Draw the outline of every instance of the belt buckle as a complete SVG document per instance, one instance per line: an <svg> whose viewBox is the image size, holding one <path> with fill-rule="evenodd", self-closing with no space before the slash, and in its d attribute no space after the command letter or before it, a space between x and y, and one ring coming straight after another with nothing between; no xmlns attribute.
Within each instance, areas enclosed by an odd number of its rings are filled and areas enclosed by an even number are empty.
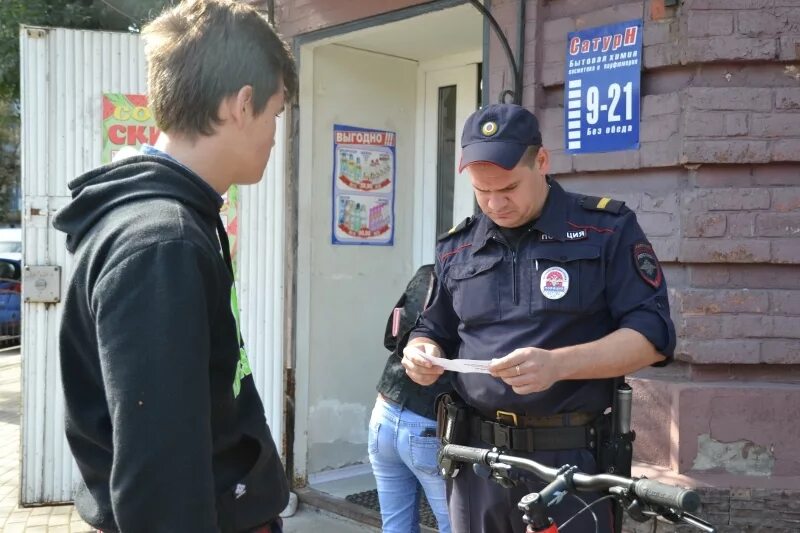
<svg viewBox="0 0 800 533"><path fill-rule="evenodd" d="M496 421L509 425L518 426L518 419L516 413L499 410L496 411Z"/></svg>

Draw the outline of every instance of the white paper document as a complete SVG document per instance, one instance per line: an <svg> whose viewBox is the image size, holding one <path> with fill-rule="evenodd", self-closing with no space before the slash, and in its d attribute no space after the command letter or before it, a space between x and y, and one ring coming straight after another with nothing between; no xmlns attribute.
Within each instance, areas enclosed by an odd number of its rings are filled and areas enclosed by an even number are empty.
<svg viewBox="0 0 800 533"><path fill-rule="evenodd" d="M452 360L444 358L434 357L427 354L418 349L414 348L414 351L419 355L434 364L440 366L446 370L465 373L489 373L488 369L489 361L484 360L458 359Z"/></svg>

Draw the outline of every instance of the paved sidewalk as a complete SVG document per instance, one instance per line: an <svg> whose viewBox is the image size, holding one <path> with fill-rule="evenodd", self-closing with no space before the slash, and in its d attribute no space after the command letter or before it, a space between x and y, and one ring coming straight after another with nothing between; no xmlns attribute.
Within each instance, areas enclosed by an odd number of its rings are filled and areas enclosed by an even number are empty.
<svg viewBox="0 0 800 533"><path fill-rule="evenodd" d="M93 531L90 527L82 521L72 506L58 506L23 508L18 507L19 494L20 436L20 385L21 357L18 351L0 352L0 530L4 533L37 533L41 532L58 533L83 533Z"/></svg>
<svg viewBox="0 0 800 533"><path fill-rule="evenodd" d="M19 494L20 382L21 358L18 351L0 352L0 533L88 533L94 531L81 520L73 506L69 505L27 508L18 507ZM377 533L379 530L315 508L301 504L297 513L285 521L285 533L307 533L313 531L323 531L327 533Z"/></svg>

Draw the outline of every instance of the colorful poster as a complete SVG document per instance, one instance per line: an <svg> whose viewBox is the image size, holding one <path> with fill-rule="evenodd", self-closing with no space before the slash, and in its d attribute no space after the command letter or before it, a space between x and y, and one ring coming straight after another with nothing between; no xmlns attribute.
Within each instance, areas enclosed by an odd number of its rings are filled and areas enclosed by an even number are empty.
<svg viewBox="0 0 800 533"><path fill-rule="evenodd" d="M639 145L640 107L640 83L642 63L642 19L633 20L569 33L567 42L564 101L565 145L569 154L607 152L636 149Z"/></svg>
<svg viewBox="0 0 800 533"><path fill-rule="evenodd" d="M340 125L334 125L333 199L332 214L332 243L352 245L392 245L394 229L395 161L396 136L392 132Z"/></svg>
<svg viewBox="0 0 800 533"><path fill-rule="evenodd" d="M145 95L129 95L113 93L103 94L102 102L103 108L103 131L102 164L110 163L119 151L126 147L137 149L143 144L155 144L160 132L155 125L155 121L151 112L147 105L147 99Z"/></svg>

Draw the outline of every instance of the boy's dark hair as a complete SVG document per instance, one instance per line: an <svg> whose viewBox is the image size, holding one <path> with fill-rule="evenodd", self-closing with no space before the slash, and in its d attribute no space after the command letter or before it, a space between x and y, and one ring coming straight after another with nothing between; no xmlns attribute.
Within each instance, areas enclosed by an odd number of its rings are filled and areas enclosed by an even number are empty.
<svg viewBox="0 0 800 533"><path fill-rule="evenodd" d="M243 87L249 85L253 87L253 110L256 115L263 111L269 98L278 91L285 90L289 99L297 92L297 76L295 64L288 46L259 12L246 4L228 0L189 0L167 10L145 26L142 31L148 67L148 99L159 129L169 133L174 132L193 137L213 134L215 125L219 124L218 109L223 100L234 95Z"/></svg>

